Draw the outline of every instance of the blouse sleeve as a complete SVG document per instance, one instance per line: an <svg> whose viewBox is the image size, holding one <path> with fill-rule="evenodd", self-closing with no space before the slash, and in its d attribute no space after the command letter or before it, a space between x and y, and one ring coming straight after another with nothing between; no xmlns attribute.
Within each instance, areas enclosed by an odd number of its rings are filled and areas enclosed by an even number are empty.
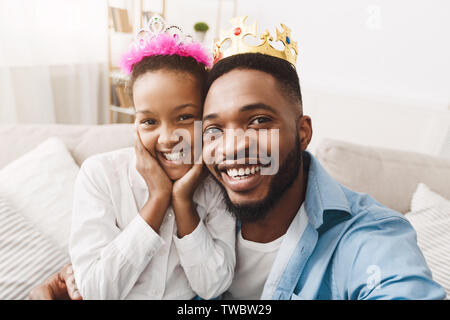
<svg viewBox="0 0 450 320"><path fill-rule="evenodd" d="M83 299L123 299L131 290L138 278L153 256L164 243L163 239L147 224L137 212L135 218L122 230L117 227L106 170L102 162L94 157L86 160L81 167L75 185L71 232L69 250L74 270L75 280Z"/></svg>
<svg viewBox="0 0 450 320"><path fill-rule="evenodd" d="M181 264L187 276L189 282L193 290L203 299L211 299L219 296L229 288L233 279L236 260L235 255L235 249L236 225L234 217L226 210L221 191L215 182L211 182L205 189L205 194L209 204L207 210L205 217L198 225L193 232L181 238L174 235L174 240L180 259Z"/></svg>

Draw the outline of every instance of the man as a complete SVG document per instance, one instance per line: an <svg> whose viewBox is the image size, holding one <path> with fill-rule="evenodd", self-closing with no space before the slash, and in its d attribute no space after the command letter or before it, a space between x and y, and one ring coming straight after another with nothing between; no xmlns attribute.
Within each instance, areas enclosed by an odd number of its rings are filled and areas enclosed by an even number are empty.
<svg viewBox="0 0 450 320"><path fill-rule="evenodd" d="M287 61L267 55L250 53L231 56L218 62L211 71L209 79L209 89L205 103L203 121L204 131L222 132L227 129L276 129L279 133L279 170L276 175L242 178L234 182L228 174L229 170L238 166L236 161L225 161L206 166L224 189L229 211L235 213L241 223L241 233L237 239L237 266L233 283L225 297L234 298L293 299L443 299L444 290L433 281L422 254L417 246L415 232L406 219L399 214L385 207L367 195L354 192L342 186L331 178L312 155L305 151L312 137L311 118L303 115L300 89L296 71ZM214 149L223 159L235 157L248 147L248 140L242 139L235 144L223 144ZM204 155L209 153L214 144L204 143ZM281 237L285 238L274 244Z"/></svg>
<svg viewBox="0 0 450 320"><path fill-rule="evenodd" d="M405 218L398 213L385 207L367 195L354 192L339 184L328 175L316 159L306 150L312 136L311 119L303 114L301 94L297 72L288 60L268 54L239 52L227 56L216 63L210 73L203 118L204 145L203 150L204 160L214 154L214 161L205 161L210 172L222 187L228 208L239 219L240 229L237 238L237 263L234 280L224 298L233 299L444 299L445 293L441 286L432 280L431 273L417 244L414 230ZM266 148L269 154L277 154L279 169L275 175L262 175L257 172L268 166L259 158L252 158L250 150L250 138L243 136L220 143L208 136L221 137L229 129L246 131L252 129L259 133L263 129L278 132L278 141L269 148L266 144L268 139L261 134L256 135L256 143L259 149ZM69 266L32 292L31 298L79 298ZM256 167L260 170L249 170Z"/></svg>

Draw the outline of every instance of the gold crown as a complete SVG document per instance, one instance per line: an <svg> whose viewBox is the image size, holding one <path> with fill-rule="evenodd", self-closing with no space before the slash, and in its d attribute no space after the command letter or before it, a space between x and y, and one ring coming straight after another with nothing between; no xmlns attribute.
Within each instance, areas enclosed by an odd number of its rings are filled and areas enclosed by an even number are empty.
<svg viewBox="0 0 450 320"><path fill-rule="evenodd" d="M259 53L268 55L283 59L291 63L295 67L298 51L297 46L297 42L292 41L290 37L291 29L281 23L282 31L276 30L276 41L282 41L284 45L284 50L281 51L274 48L269 42L273 42L273 38L267 30L259 37L263 42L261 44L254 46L249 45L244 42L244 37L251 35L258 39L257 32L257 27L256 22L249 26L245 24L248 16L245 16L232 18L230 21L233 27L229 30L221 32L221 39L215 43L213 48L214 54L214 63L221 59L237 54L250 53ZM222 50L222 46L228 41L231 41L231 45L229 48Z"/></svg>

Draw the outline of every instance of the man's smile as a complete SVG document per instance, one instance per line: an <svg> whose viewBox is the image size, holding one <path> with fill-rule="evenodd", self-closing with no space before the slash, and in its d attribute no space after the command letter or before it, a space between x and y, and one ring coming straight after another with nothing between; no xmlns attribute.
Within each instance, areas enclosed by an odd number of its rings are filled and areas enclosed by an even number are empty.
<svg viewBox="0 0 450 320"><path fill-rule="evenodd" d="M264 177L264 175L261 175L261 169L268 165L262 165L259 161L252 159L253 161L246 160L245 162L250 164L242 164L235 160L231 161L226 161L216 166L216 171L222 179L224 185L230 189L235 192L244 192L249 191L253 189L259 185Z"/></svg>

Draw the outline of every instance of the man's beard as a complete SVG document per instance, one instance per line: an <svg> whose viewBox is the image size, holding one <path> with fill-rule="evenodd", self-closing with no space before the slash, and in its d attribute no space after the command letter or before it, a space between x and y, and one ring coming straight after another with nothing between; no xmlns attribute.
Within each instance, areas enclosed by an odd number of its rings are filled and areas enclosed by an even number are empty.
<svg viewBox="0 0 450 320"><path fill-rule="evenodd" d="M273 178L270 184L268 193L266 197L260 201L248 204L234 204L229 197L225 187L218 181L217 181L222 191L227 210L235 216L239 220L243 222L255 222L264 218L267 214L277 203L284 194L298 177L302 161L300 141L297 135L294 148L290 151L278 172Z"/></svg>

